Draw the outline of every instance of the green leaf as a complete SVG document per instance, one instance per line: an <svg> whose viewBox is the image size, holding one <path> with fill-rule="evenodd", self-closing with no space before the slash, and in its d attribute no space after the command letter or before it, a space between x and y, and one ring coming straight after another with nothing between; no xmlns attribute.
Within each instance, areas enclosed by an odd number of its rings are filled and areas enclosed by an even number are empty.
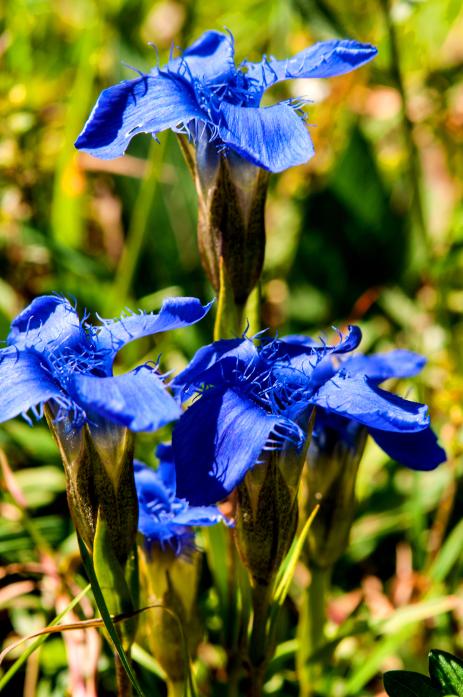
<svg viewBox="0 0 463 697"><path fill-rule="evenodd" d="M442 697L442 693L433 686L431 680L425 676L418 673L406 671L389 671L384 674L384 684L387 694L391 697Z"/></svg>
<svg viewBox="0 0 463 697"><path fill-rule="evenodd" d="M276 627L280 610L287 596L292 578L299 558L307 538L308 533L319 508L320 507L316 506L307 520L299 536L295 538L285 559L279 570L277 575L270 613L270 619L269 636L272 641Z"/></svg>
<svg viewBox="0 0 463 697"><path fill-rule="evenodd" d="M107 607L103 594L96 575L91 557L80 536L78 536L79 546L83 562L91 584L96 603L108 633L120 658L121 662L138 697L145 697L143 692L131 667L126 654L122 646L120 638Z"/></svg>
<svg viewBox="0 0 463 697"><path fill-rule="evenodd" d="M454 694L458 697L463 697L463 662L451 654L444 651L434 649L430 651L429 658L429 672L433 682L438 683L443 691Z"/></svg>
<svg viewBox="0 0 463 697"><path fill-rule="evenodd" d="M4 689L11 679L17 672L21 666L25 663L31 654L45 642L49 635L47 634L43 634L30 644L23 652L15 662L3 676L0 680L0 692ZM73 599L65 609L55 617L55 619L47 626L52 627L58 625L62 618L80 602L90 589L90 583L76 596Z"/></svg>

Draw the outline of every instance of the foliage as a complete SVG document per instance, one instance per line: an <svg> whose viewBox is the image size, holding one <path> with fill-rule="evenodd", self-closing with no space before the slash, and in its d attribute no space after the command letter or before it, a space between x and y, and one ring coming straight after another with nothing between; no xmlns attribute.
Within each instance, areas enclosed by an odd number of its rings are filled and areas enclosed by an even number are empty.
<svg viewBox="0 0 463 697"><path fill-rule="evenodd" d="M462 8L456 0L363 0L219 1L213 4L185 0L21 1L7 3L0 36L3 69L0 79L0 333L5 338L11 319L37 295L58 290L101 316L118 316L127 305L149 312L158 310L166 296L183 294L209 300L213 294L201 270L195 235L196 193L174 136L161 134L161 146L137 135L124 159L103 163L76 152L72 146L100 90L132 75L122 62L147 70L155 61L148 40L156 44L165 63L172 41L186 47L205 29L229 27L235 35L238 59L259 60L263 52L279 58L294 54L316 40L347 36L379 46L378 59L356 73L309 86L284 83L270 89L266 104L308 93L315 102L307 107L316 154L309 163L270 179L267 215L267 247L262 285L263 323L272 332L318 335L334 323L342 329L345 319L361 324L366 351L405 348L427 355L428 364L420 377L400 388L400 394L430 404L433 423L449 456L448 464L430 473L412 473L393 462L370 442L359 469L357 510L348 548L334 569L326 640L318 651L328 667L315 686L318 695L362 697L384 695L381 673L392 668L424 672L423 657L433 645L460 655L463 651L462 551L463 353L463 234L461 133L463 89L461 62ZM2 478L0 534L2 646L50 624L87 585L66 503L62 466L46 426L30 427L19 418L0 427ZM199 690L212 695L239 693L221 644L232 658L240 652L237 613L250 605L239 559L232 568L226 564L227 530L216 528L202 533L203 558L197 608L205 629L194 669ZM10 679L4 693L59 697L82 689L102 695L114 694L112 650L95 628L51 636ZM272 620L276 652L267 672L265 694L289 697L298 693L295 665L302 643L296 632L296 606L308 582L307 562L302 554L285 600L281 591L277 622ZM134 342L120 351L114 373L126 372L144 360L161 358L162 370L180 372L201 345L211 342L212 315L198 325ZM162 669L141 646L136 646L134 671L144 694L164 695ZM155 446L169 437L168 429L138 438L137 457L152 465ZM78 622L95 617L94 598L83 596L65 619ZM22 649L15 649L4 660L2 671L14 663ZM152 608L141 614L140 623L150 623ZM443 650L432 655L448 661ZM238 580L230 595L230 577Z"/></svg>

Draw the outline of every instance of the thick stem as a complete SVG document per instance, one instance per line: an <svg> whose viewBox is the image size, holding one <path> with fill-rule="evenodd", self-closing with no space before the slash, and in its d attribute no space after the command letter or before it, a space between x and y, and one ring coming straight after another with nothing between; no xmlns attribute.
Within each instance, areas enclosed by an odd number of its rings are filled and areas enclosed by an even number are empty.
<svg viewBox="0 0 463 697"><path fill-rule="evenodd" d="M265 673L269 658L268 635L267 628L269 611L272 595L273 584L266 585L256 584L253 589L252 595L253 609L253 616L251 633L248 652L249 662L249 678L248 697L259 697L262 693L262 689L265 676Z"/></svg>
<svg viewBox="0 0 463 697"><path fill-rule="evenodd" d="M114 654L115 666L116 677L117 693L117 697L132 697L133 694L131 682L122 664L119 656L117 652Z"/></svg>
<svg viewBox="0 0 463 697"><path fill-rule="evenodd" d="M185 682L181 681L177 681L173 682L168 680L167 687L167 697L183 697L186 693L186 687Z"/></svg>
<svg viewBox="0 0 463 697"><path fill-rule="evenodd" d="M309 697L313 694L314 686L321 674L322 667L320 659L310 660L323 645L325 641L324 629L326 620L325 607L326 593L329 587L331 569L322 569L314 567L311 571L311 582L304 595L302 600L298 628L298 634L299 646L297 660L297 667L300 686L300 697Z"/></svg>

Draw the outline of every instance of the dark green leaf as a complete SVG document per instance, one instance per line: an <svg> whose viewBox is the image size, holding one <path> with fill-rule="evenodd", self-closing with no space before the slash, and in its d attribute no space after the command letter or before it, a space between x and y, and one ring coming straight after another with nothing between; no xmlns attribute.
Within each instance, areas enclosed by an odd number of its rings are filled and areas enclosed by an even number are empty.
<svg viewBox="0 0 463 697"><path fill-rule="evenodd" d="M454 694L458 697L463 697L463 662L458 659L454 656L444 651L436 650L431 650L429 656L429 670L432 681L439 685L444 694Z"/></svg>
<svg viewBox="0 0 463 697"><path fill-rule="evenodd" d="M434 687L430 679L425 676L418 673L406 671L390 671L384 674L384 684L387 694L391 697L442 697L442 692Z"/></svg>

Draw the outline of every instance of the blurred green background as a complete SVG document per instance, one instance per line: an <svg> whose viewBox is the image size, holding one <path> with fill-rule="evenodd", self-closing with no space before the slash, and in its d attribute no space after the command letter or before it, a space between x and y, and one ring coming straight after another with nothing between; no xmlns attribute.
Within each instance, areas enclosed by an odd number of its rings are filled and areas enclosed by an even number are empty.
<svg viewBox="0 0 463 697"><path fill-rule="evenodd" d="M460 0L254 0L227 2L116 0L6 0L0 22L0 334L5 338L12 317L36 295L56 291L77 299L79 306L112 318L126 307L155 310L166 295L179 294L213 297L199 264L196 241L196 194L174 136L161 133L159 146L147 136L137 136L124 159L102 162L75 151L73 144L102 88L133 75L128 66L147 71L156 61L155 44L163 62L173 45L186 46L207 28L232 30L238 59L258 60L263 52L283 59L318 40L344 36L377 44L380 54L371 64L349 75L327 80L297 80L270 90L266 101L300 95L314 101L306 108L317 155L306 165L272 177L267 214L267 249L263 285L263 325L282 334L295 331L317 335L333 326L358 321L364 333L364 351L402 346L425 353L429 362L421 378L399 389L430 404L433 421L449 454L449 463L431 474L416 474L398 467L370 443L361 468L358 488L359 504L350 547L336 569L329 630L334 643L326 695L383 695L379 672L401 666L425 672L429 646L463 652L462 466L463 238L463 12ZM46 430L17 420L1 427L0 442L14 475L4 468L0 531L0 612L6 641L29 633L51 620L76 592L76 548L66 508L63 477L56 450ZM68 663L74 640L50 639L8 685L4 694L63 695L79 671ZM179 369L201 343L210 342L212 318L198 326L170 334L155 343L146 338L122 352L121 369L161 354L165 369ZM286 641L274 662L267 694L297 695L294 668L294 614L288 608ZM203 671L220 681L220 657L203 649ZM100 694L110 694L109 661L100 658ZM145 668L150 694L163 694L159 681ZM210 623L216 611L206 589L201 600ZM306 576L301 564L291 592L296 600ZM153 439L141 437L138 448L149 460Z"/></svg>

